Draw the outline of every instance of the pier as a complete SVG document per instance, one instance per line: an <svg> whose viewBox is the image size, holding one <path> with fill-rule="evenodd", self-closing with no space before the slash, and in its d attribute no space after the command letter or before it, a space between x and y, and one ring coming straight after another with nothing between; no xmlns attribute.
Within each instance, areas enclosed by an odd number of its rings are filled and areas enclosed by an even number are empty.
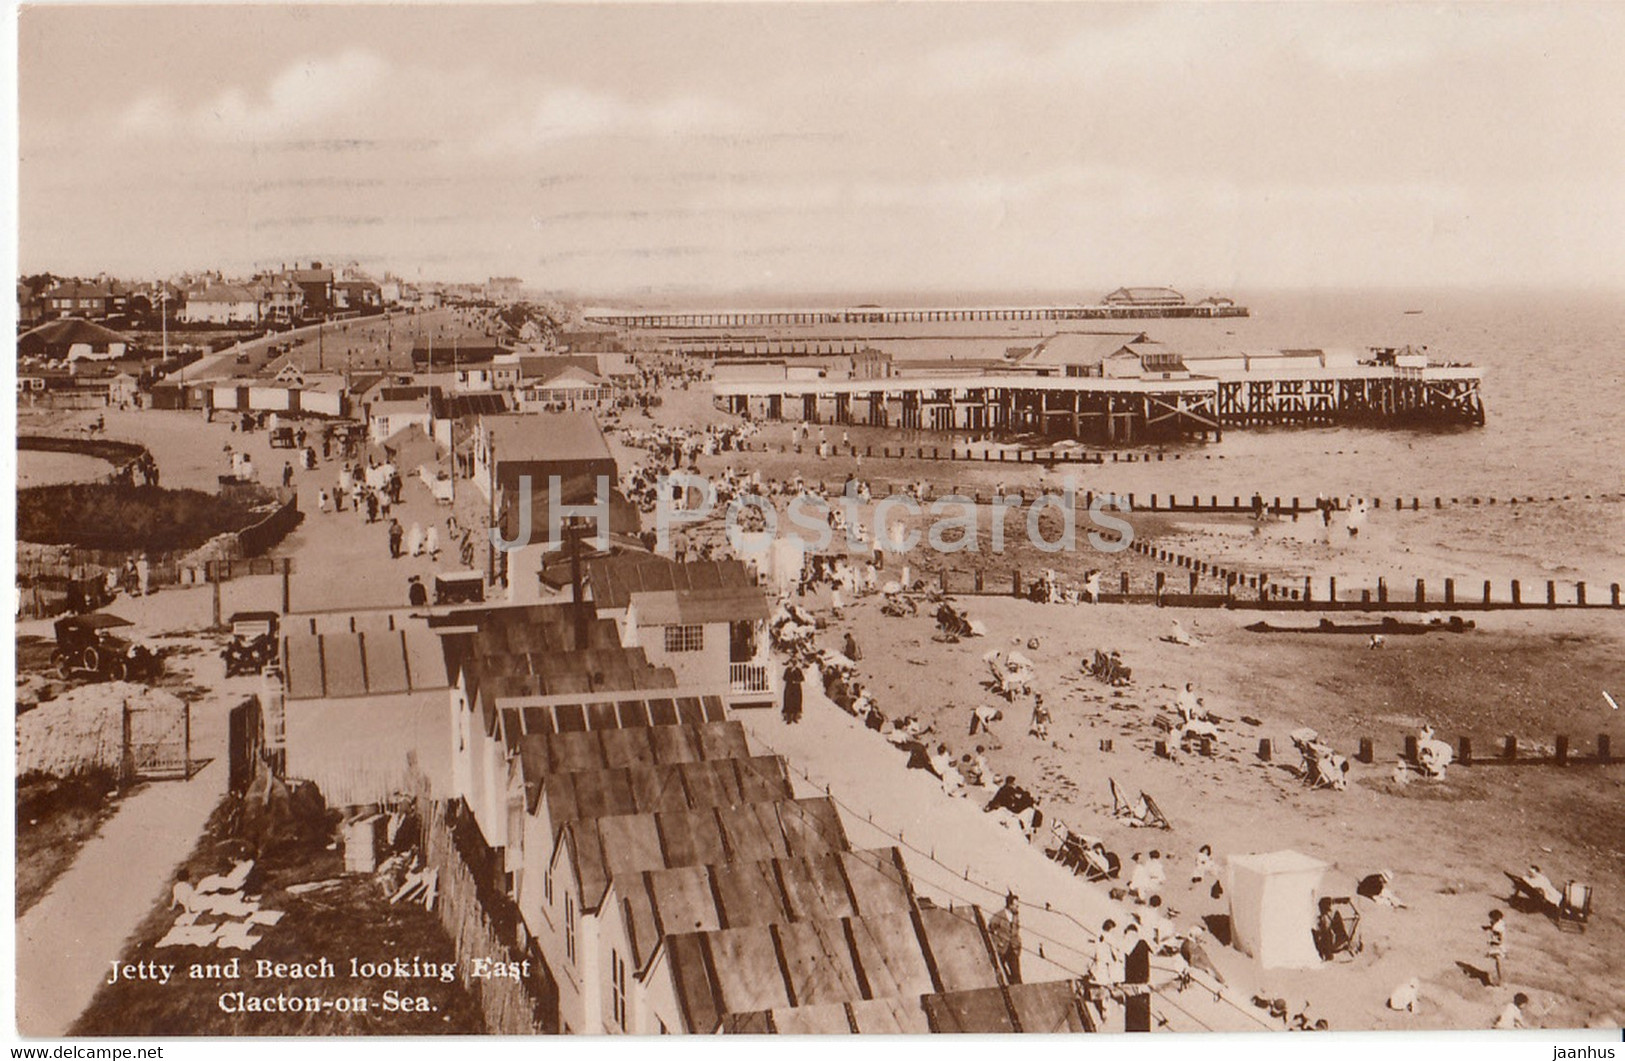
<svg viewBox="0 0 1625 1061"><path fill-rule="evenodd" d="M1014 321L1049 321L1236 318L1249 316L1249 309L1222 299L1180 304L1107 304L1071 306L948 308L861 307L843 308L750 310L743 309L648 311L590 310L583 318L588 323L631 329L675 329L761 327L807 327L854 324L955 323Z"/></svg>
<svg viewBox="0 0 1625 1061"><path fill-rule="evenodd" d="M1270 425L1374 424L1388 426L1483 425L1480 370L1461 366L1404 367L1369 363L1331 369L1309 364L1283 372L1238 378L1194 377L1179 379L1006 375L833 379L718 380L712 384L718 403L731 412L761 420L1065 438L1111 445L1160 440L1221 438L1223 429Z"/></svg>

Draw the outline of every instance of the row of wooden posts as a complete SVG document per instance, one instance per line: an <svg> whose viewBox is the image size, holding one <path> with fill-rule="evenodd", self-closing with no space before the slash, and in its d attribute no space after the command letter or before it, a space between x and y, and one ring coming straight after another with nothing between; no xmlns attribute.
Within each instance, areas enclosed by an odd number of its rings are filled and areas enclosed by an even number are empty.
<svg viewBox="0 0 1625 1061"><path fill-rule="evenodd" d="M1138 503L1143 495L1129 492L1115 496L1126 499L1132 511L1245 513L1255 510L1250 501L1234 495L1227 501L1216 495L1191 495L1188 503L1173 493L1148 495L1148 508L1142 508ZM1595 499L1595 495L1570 495L1541 497L1533 496L1501 498L1433 496L1431 508L1441 510L1448 506L1492 506ZM1313 502L1305 503L1301 497L1277 495L1265 500L1265 509L1269 514L1297 516L1318 510ZM1104 459L1082 460L1062 456L1050 461L1037 452L1016 451L1016 464L1079 463L1104 464ZM881 459L963 459L953 457L943 458L938 447L932 447L928 458L924 447L916 447L914 458L910 458L906 447L899 447L895 453L888 447L882 447ZM1424 498L1395 496L1386 507L1393 511L1422 511ZM1123 463L1162 461L1166 455L1178 461L1181 454L1121 454ZM991 503L991 495L973 493L961 495L958 485L953 485L945 496L967 496L979 504ZM1383 509L1385 499L1379 496L1355 498L1373 509ZM1021 499L1023 506L1028 502L1027 490L1018 490L1006 496ZM803 445L780 446L780 452L802 453ZM867 446L863 454L867 459L875 456L873 446ZM847 455L857 456L857 446L846 446ZM1094 491L1085 493L1085 507L1092 502ZM826 495L831 494L830 483L820 483ZM1119 463L1119 455L1113 452L1110 463ZM1341 512L1342 501L1334 499L1334 506ZM1044 496L1044 491L1034 490L1033 497ZM761 448L765 453L770 448L764 443Z"/></svg>
<svg viewBox="0 0 1625 1061"><path fill-rule="evenodd" d="M1492 580L1483 579L1481 600L1457 593L1457 581L1453 578L1442 579L1442 599L1429 596L1427 579L1415 579L1414 597L1408 600L1390 593L1386 578L1379 575L1375 589L1361 588L1359 603L1379 605L1408 603L1415 604L1470 605L1516 607L1583 607L1602 604L1591 599L1586 581L1575 581L1572 593L1559 600L1558 582L1546 579L1544 601L1532 597L1526 602L1521 579L1510 579L1507 600L1496 601ZM1239 588L1258 590L1260 600L1316 602L1313 576L1303 576L1300 587L1273 580L1268 573L1245 574L1165 548L1144 540L1135 540L1130 546L1132 550L1156 561L1189 569L1190 593L1195 595L1200 577L1209 576L1224 580L1227 595ZM1331 575L1327 580L1324 602L1339 603L1337 578ZM1622 602L1621 584L1611 582L1607 607L1618 608ZM1164 582L1159 571L1156 586L1158 596L1164 591Z"/></svg>
<svg viewBox="0 0 1625 1061"><path fill-rule="evenodd" d="M1150 592L1134 594L1130 572L1118 572L1116 593L1103 584L1100 603L1120 603L1145 599L1159 603L1166 597L1179 596L1182 604L1199 597L1234 603L1246 603L1236 595L1241 588L1257 591L1258 602L1287 605L1295 602L1311 609L1316 604L1330 604L1401 608L1436 605L1475 608L1622 607L1621 584L1611 584L1608 604L1590 599L1586 583L1576 582L1572 599L1558 600L1557 583L1548 580L1544 602L1524 599L1520 580L1510 580L1510 600L1494 601L1492 581L1484 580L1482 601L1456 594L1455 579L1444 579L1443 599L1429 598L1425 579L1417 579L1414 601L1389 596L1385 580L1379 578L1377 590L1361 589L1359 600L1339 599L1336 577L1328 578L1325 598L1316 598L1310 576L1303 579L1301 589L1274 582L1268 574L1250 575L1137 542L1130 547L1159 562L1172 563L1188 569L1188 584L1184 595L1170 588L1166 572L1154 572ZM972 594L1003 594L989 579L989 572L977 567L972 573ZM1025 598L1029 593L1021 568L1010 571L1010 595ZM1203 576L1224 580L1224 591L1207 594L1198 592ZM948 569L938 571L938 586L942 593L963 592L952 587Z"/></svg>
<svg viewBox="0 0 1625 1061"><path fill-rule="evenodd" d="M1556 735L1551 756L1520 757L1519 741L1515 735L1506 735L1496 753L1488 756L1475 754L1471 737L1458 737L1454 762L1463 765L1523 764L1576 765L1610 765L1625 761L1612 756L1610 734L1597 735L1595 753L1589 756L1576 754L1569 735ZM1368 765L1376 761L1375 741L1369 737L1361 737L1355 759ZM1417 763L1419 739L1416 735L1407 735L1404 739L1402 758L1411 764ZM1273 761L1274 741L1268 737L1260 739L1257 754L1262 761Z"/></svg>

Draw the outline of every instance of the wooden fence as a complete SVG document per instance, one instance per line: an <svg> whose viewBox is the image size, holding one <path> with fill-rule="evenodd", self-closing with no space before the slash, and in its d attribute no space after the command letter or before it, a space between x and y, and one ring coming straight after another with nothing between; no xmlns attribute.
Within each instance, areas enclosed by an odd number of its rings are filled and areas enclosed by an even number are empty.
<svg viewBox="0 0 1625 1061"><path fill-rule="evenodd" d="M437 801L422 797L417 800L419 817L424 824L425 864L437 872L436 915L455 944L460 982L478 1000L489 1034L529 1035L558 1032L557 988L546 961L528 932L513 900L496 885L496 860L463 800ZM470 972L475 958L523 963L529 974L518 980L500 977L474 979Z"/></svg>

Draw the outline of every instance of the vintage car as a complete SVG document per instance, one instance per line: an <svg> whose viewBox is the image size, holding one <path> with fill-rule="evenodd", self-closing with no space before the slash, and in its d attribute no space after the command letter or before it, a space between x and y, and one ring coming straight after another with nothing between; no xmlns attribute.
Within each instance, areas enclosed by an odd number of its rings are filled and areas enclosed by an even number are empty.
<svg viewBox="0 0 1625 1061"><path fill-rule="evenodd" d="M277 613L267 611L236 612L230 617L232 638L222 653L227 676L258 673L266 666L277 662L279 657L279 617Z"/></svg>
<svg viewBox="0 0 1625 1061"><path fill-rule="evenodd" d="M476 570L468 572L440 573L435 574L435 587L434 600L436 604L479 603L484 601L484 575Z"/></svg>
<svg viewBox="0 0 1625 1061"><path fill-rule="evenodd" d="M152 680L161 673L162 664L159 652L113 632L133 625L130 621L106 612L61 618L55 622L57 645L51 661L62 679L90 676L96 680Z"/></svg>

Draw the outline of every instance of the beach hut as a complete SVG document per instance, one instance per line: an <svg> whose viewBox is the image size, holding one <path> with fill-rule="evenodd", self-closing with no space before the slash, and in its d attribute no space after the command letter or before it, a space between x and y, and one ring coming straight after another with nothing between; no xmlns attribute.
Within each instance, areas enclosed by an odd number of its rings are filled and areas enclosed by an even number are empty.
<svg viewBox="0 0 1625 1061"><path fill-rule="evenodd" d="M1314 968L1322 963L1313 941L1317 894L1327 864L1290 849L1268 853L1229 856L1227 885L1233 946L1252 957L1263 968Z"/></svg>

